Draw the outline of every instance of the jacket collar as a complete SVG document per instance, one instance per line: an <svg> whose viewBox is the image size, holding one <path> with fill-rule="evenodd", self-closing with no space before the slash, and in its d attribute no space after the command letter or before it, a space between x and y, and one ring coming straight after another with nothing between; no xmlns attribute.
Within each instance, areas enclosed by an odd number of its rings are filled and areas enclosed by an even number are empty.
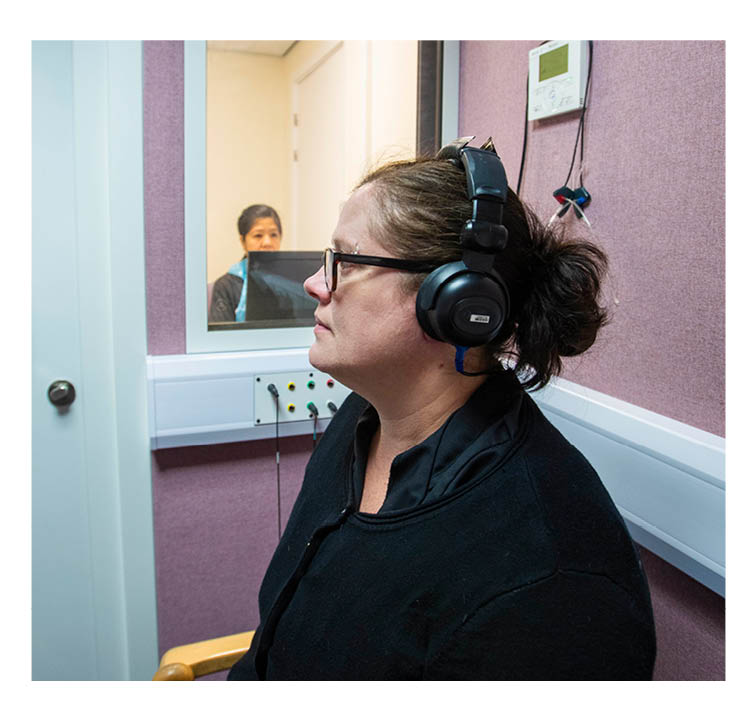
<svg viewBox="0 0 756 720"><path fill-rule="evenodd" d="M386 499L378 514L383 515L399 513L439 500L492 469L501 458L503 449L511 444L520 423L520 412L524 393L514 373L509 371L491 377L474 392L465 404L449 416L445 423L421 443L396 456L392 462ZM352 485L356 503L361 497L367 459L371 441L379 423L378 414L369 404L355 426Z"/></svg>

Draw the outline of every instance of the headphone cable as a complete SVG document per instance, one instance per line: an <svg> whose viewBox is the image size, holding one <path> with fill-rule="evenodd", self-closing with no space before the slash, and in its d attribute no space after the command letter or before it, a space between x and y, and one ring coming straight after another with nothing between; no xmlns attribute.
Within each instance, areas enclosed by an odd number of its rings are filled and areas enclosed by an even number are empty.
<svg viewBox="0 0 756 720"><path fill-rule="evenodd" d="M495 375L507 373L508 369L503 367L503 365L498 364L493 368L486 370L474 372L465 371L463 367L464 363L464 355L470 347L455 345L456 350L455 359L455 370L459 373L465 376L472 377L484 375Z"/></svg>
<svg viewBox="0 0 756 720"><path fill-rule="evenodd" d="M580 162L580 174L579 178L581 187L583 183L583 160L584 138L584 127L585 129L584 119L588 104L588 97L591 79L592 71L593 41L589 40L589 60L584 101L574 145L571 163L566 180L562 185L567 186L573 170L577 150L578 142L580 142L581 149Z"/></svg>
<svg viewBox="0 0 756 720"><path fill-rule="evenodd" d="M277 491L277 505L278 527L278 533L279 541L281 538L281 497L280 474L280 461L279 438L279 405L277 401L276 406L276 469Z"/></svg>
<svg viewBox="0 0 756 720"><path fill-rule="evenodd" d="M280 479L280 462L279 439L279 394L275 385L271 382L267 387L268 391L273 395L276 403L276 420L275 424L276 430L276 473L277 495L277 507L278 533L279 541L281 538L281 502Z"/></svg>
<svg viewBox="0 0 756 720"><path fill-rule="evenodd" d="M529 123L528 120L529 98L529 71L528 73L526 83L526 92L525 117L523 139L523 144L521 154L521 160L517 185L517 194L519 198L525 162L528 134L528 127Z"/></svg>
<svg viewBox="0 0 756 720"><path fill-rule="evenodd" d="M528 129L529 123L528 119L529 99L529 59L528 61L528 73L526 79L526 92L525 115L523 139L523 145L521 155L521 161L518 178L517 189L516 193L519 198L525 161L528 135ZM540 47L550 41L542 41L538 47Z"/></svg>

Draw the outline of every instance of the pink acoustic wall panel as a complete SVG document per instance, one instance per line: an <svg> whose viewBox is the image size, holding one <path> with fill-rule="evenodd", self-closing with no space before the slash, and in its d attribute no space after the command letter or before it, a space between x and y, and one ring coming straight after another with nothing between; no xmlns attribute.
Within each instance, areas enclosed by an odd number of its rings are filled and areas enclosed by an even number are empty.
<svg viewBox="0 0 756 720"><path fill-rule="evenodd" d="M640 553L648 579L656 627L657 643L657 656L654 671L654 680L725 680L725 599L709 590L642 547Z"/></svg>
<svg viewBox="0 0 756 720"><path fill-rule="evenodd" d="M277 485L274 440L259 441L154 451L152 464L159 649L160 655L173 646L254 629L258 621L257 592L278 540ZM281 461L280 472L282 529L299 491L314 440L310 436L280 439Z"/></svg>
<svg viewBox="0 0 756 720"><path fill-rule="evenodd" d="M585 133L584 183L594 199L586 210L593 232L569 214L569 225L595 239L608 253L612 269L606 295L613 312L612 321L589 354L565 362L565 378L721 436L725 428L725 42L595 42ZM540 42L484 42L461 43L459 135L477 135L479 142L492 135L513 187L517 184L523 137L529 51ZM551 193L566 181L580 115L575 112L530 124L521 195L546 221L558 207ZM569 186L577 187L577 171Z"/></svg>
<svg viewBox="0 0 756 720"><path fill-rule="evenodd" d="M186 351L184 255L184 63L183 42L168 42L146 41L143 46L145 229L146 244L145 249L147 303L147 328L148 354L182 354Z"/></svg>

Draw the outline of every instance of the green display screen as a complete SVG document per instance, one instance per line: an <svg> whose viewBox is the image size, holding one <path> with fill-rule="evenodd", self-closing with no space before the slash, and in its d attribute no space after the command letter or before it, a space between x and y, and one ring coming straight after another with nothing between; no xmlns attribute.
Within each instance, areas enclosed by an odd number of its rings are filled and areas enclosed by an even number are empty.
<svg viewBox="0 0 756 720"><path fill-rule="evenodd" d="M568 43L540 56L539 73L539 82L546 80L568 71Z"/></svg>

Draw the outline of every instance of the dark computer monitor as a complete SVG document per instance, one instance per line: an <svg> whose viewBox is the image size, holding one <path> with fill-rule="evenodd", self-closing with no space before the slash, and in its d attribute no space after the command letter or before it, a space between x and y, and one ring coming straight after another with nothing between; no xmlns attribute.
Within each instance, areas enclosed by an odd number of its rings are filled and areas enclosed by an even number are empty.
<svg viewBox="0 0 756 720"><path fill-rule="evenodd" d="M303 287L304 280L322 267L322 252L306 251L260 251L248 253L248 269L246 315L246 327L250 322L256 327L296 327L313 325L317 301L308 295Z"/></svg>

